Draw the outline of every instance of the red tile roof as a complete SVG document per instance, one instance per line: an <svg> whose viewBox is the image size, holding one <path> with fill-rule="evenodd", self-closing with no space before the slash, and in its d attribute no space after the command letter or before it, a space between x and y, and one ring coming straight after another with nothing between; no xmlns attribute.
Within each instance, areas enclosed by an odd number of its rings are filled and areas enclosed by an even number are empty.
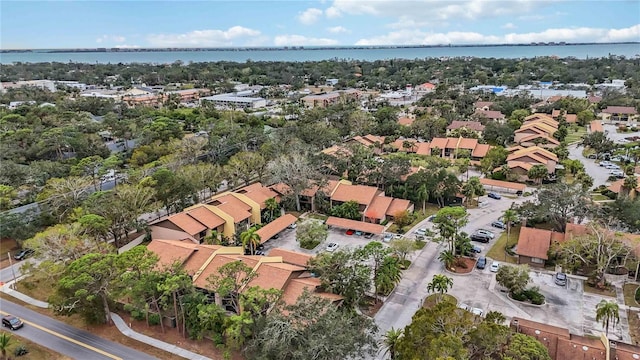
<svg viewBox="0 0 640 360"><path fill-rule="evenodd" d="M271 198L277 198L278 194L270 188L264 186L259 182L258 182L242 188L236 191L238 193L243 194L260 205L262 210L266 208L265 201Z"/></svg>
<svg viewBox="0 0 640 360"><path fill-rule="evenodd" d="M182 212L170 216L167 220L187 233L193 236L198 234L203 231L207 230L207 227L190 216L186 213Z"/></svg>
<svg viewBox="0 0 640 360"><path fill-rule="evenodd" d="M490 145L486 144L477 144L477 145L473 150L471 154L472 157L481 157L481 158L486 156L491 147Z"/></svg>
<svg viewBox="0 0 640 360"><path fill-rule="evenodd" d="M225 222L224 220L210 210L204 205L200 204L201 205L185 212L190 216L207 227L209 229L214 229L224 224Z"/></svg>
<svg viewBox="0 0 640 360"><path fill-rule="evenodd" d="M602 126L601 122L597 120L592 120L594 121L591 121L589 126L590 132L604 132L603 126Z"/></svg>
<svg viewBox="0 0 640 360"><path fill-rule="evenodd" d="M261 241L259 242L264 243L280 232L285 229L290 225L296 222L297 218L291 214L286 214L279 217L273 221L265 225L255 232L260 236Z"/></svg>
<svg viewBox="0 0 640 360"><path fill-rule="evenodd" d="M325 223L330 226L334 226L338 228L347 229L351 229L364 232L376 234L382 234L384 231L384 226L375 224L369 223L353 220L334 217L329 217Z"/></svg>
<svg viewBox="0 0 640 360"><path fill-rule="evenodd" d="M170 240L153 240L147 245L147 249L151 251L157 255L159 259L158 264L161 268L167 268L171 266L176 262L183 264L194 252L197 245L193 243Z"/></svg>
<svg viewBox="0 0 640 360"><path fill-rule="evenodd" d="M454 121L446 128L449 130L453 130L461 128L467 128L471 130L478 131L484 131L485 127L484 125L477 121Z"/></svg>
<svg viewBox="0 0 640 360"><path fill-rule="evenodd" d="M239 223L244 220L251 216L251 206L245 203L231 194L227 194L217 198L213 200L211 204L217 207L234 218L234 223Z"/></svg>
<svg viewBox="0 0 640 360"><path fill-rule="evenodd" d="M486 111L477 109L479 110L476 110L476 114L483 116L489 119L491 119L500 120L505 119L505 115L503 114L499 111L490 110Z"/></svg>
<svg viewBox="0 0 640 360"><path fill-rule="evenodd" d="M512 182L496 180L487 178L480 178L480 183L484 185L484 186L497 187L505 188L519 191L523 191L526 189L526 185L524 184Z"/></svg>
<svg viewBox="0 0 640 360"><path fill-rule="evenodd" d="M393 198L384 196L376 196L371 203L367 209L365 215L368 218L372 219L381 220L385 218L386 212L393 200Z"/></svg>
<svg viewBox="0 0 640 360"><path fill-rule="evenodd" d="M386 215L391 216L395 216L401 211L410 210L411 208L411 203L409 200L403 199L394 198L386 211Z"/></svg>
<svg viewBox="0 0 640 360"><path fill-rule="evenodd" d="M400 117L397 122L398 122L399 125L407 126L411 126L415 120L414 118L408 117Z"/></svg>
<svg viewBox="0 0 640 360"><path fill-rule="evenodd" d="M172 229L157 225L153 225L150 227L152 239L171 240L189 240L193 242L197 242L194 237L190 235L183 231L177 230Z"/></svg>
<svg viewBox="0 0 640 360"><path fill-rule="evenodd" d="M516 252L518 255L538 258L543 259L548 259L547 253L550 247L553 232L549 230L538 229L525 227L521 227Z"/></svg>
<svg viewBox="0 0 640 360"><path fill-rule="evenodd" d="M359 204L364 205L368 205L372 202L374 197L378 194L379 190L375 187L371 186L357 185L353 185L339 184L337 188L331 196L331 200L335 201L346 202L351 201L355 201Z"/></svg>
<svg viewBox="0 0 640 360"><path fill-rule="evenodd" d="M274 248L269 251L268 256L272 257L274 256L278 256L282 257L284 263L286 263L304 267L308 265L309 260L313 258L311 255L280 248Z"/></svg>
<svg viewBox="0 0 640 360"><path fill-rule="evenodd" d="M634 107L618 106L609 106L605 109L601 111L604 113L611 114L617 114L634 115L638 113Z"/></svg>

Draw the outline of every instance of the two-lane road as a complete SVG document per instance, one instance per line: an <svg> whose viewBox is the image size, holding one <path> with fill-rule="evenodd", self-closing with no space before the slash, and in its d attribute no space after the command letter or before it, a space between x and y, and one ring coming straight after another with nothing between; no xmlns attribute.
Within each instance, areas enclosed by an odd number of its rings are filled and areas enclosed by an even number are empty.
<svg viewBox="0 0 640 360"><path fill-rule="evenodd" d="M24 327L15 332L21 336L41 345L74 359L111 360L121 359L150 360L155 358L147 354L102 338L46 316L11 302L0 299L0 312L3 316L7 313L20 317L25 323ZM114 327L114 331L119 331Z"/></svg>

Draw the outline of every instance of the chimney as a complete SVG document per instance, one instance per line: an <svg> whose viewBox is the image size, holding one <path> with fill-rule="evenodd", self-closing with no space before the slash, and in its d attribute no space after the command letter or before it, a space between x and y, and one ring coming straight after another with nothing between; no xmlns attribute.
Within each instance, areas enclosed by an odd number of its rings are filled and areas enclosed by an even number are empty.
<svg viewBox="0 0 640 360"><path fill-rule="evenodd" d="M517 333L521 332L520 331L520 328L518 319L513 319L512 322L513 326L514 326Z"/></svg>

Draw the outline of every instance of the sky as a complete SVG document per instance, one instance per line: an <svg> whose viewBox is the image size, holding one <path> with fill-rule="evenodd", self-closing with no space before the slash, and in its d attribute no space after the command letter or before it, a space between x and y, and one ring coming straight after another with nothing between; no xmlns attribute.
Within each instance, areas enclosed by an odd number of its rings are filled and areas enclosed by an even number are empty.
<svg viewBox="0 0 640 360"><path fill-rule="evenodd" d="M430 0L366 0L272 1L267 0L205 1L148 1L144 0L94 1L13 1L1 0L0 5L0 49L106 48L207 47L396 45L495 44L543 42L609 42L640 41L640 0L635 0Z"/></svg>

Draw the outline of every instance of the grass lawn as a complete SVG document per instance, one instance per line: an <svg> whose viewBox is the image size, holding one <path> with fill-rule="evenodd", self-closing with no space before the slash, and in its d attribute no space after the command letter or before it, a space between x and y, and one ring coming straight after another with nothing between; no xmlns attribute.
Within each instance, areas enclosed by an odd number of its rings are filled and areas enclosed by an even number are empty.
<svg viewBox="0 0 640 360"><path fill-rule="evenodd" d="M592 193L591 195L591 199L594 201L604 201L609 200L611 199L606 196L602 195L603 194Z"/></svg>
<svg viewBox="0 0 640 360"><path fill-rule="evenodd" d="M22 345L28 350L28 354L19 357L20 359L29 360L43 359L56 360L71 360L72 358L67 357L50 349L23 338L14 332L10 333L11 339L7 351L8 358L14 358L14 353L15 349Z"/></svg>
<svg viewBox="0 0 640 360"><path fill-rule="evenodd" d="M636 344L640 343L640 312L636 312L628 311L627 316L629 324L629 330L631 338L631 343Z"/></svg>
<svg viewBox="0 0 640 360"><path fill-rule="evenodd" d="M505 250L505 247L510 247L517 244L520 230L519 226L511 229L510 239L507 245L507 235L506 231L502 233L496 242L487 253L487 257L489 257L497 261L510 263L515 264L517 263L517 257L508 255Z"/></svg>
<svg viewBox="0 0 640 360"><path fill-rule="evenodd" d="M325 221L328 219L328 216L326 215L315 213L308 213L306 217L308 218L320 220L324 222Z"/></svg>
<svg viewBox="0 0 640 360"><path fill-rule="evenodd" d="M595 287L590 286L585 283L584 287L584 291L590 293L599 295L612 297L616 297L616 293L615 290L611 289L599 289Z"/></svg>
<svg viewBox="0 0 640 360"><path fill-rule="evenodd" d="M48 279L45 275L41 273L35 272L34 274L17 283L17 288L16 290L21 292L28 296L38 300L47 301L49 297L53 294L54 288L51 284L58 281L55 279Z"/></svg>
<svg viewBox="0 0 640 360"><path fill-rule="evenodd" d="M635 294L637 290L640 286L635 284L625 284L623 289L625 302L626 306L639 307L640 305L635 299Z"/></svg>
<svg viewBox="0 0 640 360"><path fill-rule="evenodd" d="M581 140L582 138L586 133L586 128L584 127L578 127L577 131L573 131L570 126L569 128L568 126L568 134L565 139L566 142L570 144L577 141Z"/></svg>

